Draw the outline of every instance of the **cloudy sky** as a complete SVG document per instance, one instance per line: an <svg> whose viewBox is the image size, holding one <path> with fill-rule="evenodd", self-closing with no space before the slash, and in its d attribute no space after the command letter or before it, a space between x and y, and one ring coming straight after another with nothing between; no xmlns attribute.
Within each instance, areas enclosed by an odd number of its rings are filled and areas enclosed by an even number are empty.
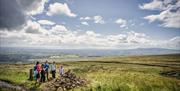
<svg viewBox="0 0 180 91"><path fill-rule="evenodd" d="M180 49L180 0L0 0L0 46L2 47L6 46L11 47L37 47L60 48L88 48L111 49L121 49L144 48L159 48Z"/></svg>

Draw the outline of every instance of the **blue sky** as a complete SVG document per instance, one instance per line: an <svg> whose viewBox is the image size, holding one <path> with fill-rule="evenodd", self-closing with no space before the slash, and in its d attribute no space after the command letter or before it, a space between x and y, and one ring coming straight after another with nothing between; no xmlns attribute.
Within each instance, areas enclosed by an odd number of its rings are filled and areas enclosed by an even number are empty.
<svg viewBox="0 0 180 91"><path fill-rule="evenodd" d="M172 37L180 35L180 32L178 28L168 28L160 27L158 22L150 23L148 23L148 21L142 18L150 14L157 14L160 12L154 11L149 11L140 9L138 6L152 1L153 0L74 0L51 0L45 5L46 7L45 8L47 9L49 4L57 2L62 3L67 3L72 12L73 12L78 15L76 18L70 18L66 16L62 15L55 16L51 17L47 16L46 13L41 14L34 16L36 18L37 16L37 19L48 19L53 21L57 23L58 24L62 24L64 21L68 27L73 30L77 30L76 25L79 25L81 29L85 30L83 31L91 30L95 31L99 33L111 34L122 33L128 31L132 31L142 32L147 34L155 38L166 39L172 38ZM95 16L97 15L101 15L107 23L102 25L98 25L91 22L90 21L91 25L89 26L84 26L79 23L82 22L78 19L81 17L88 16ZM122 18L128 21L133 21L131 22L135 24L135 26L130 26L130 24L128 29L126 29L118 28L120 27L113 22L119 18ZM143 23L144 25L142 26L139 24Z"/></svg>
<svg viewBox="0 0 180 91"><path fill-rule="evenodd" d="M18 10L22 10L24 17L25 15L24 23L18 25L14 28L3 26L0 28L2 37L1 38L1 46L19 46L19 43L24 46L57 46L63 48L73 47L76 48L82 48L82 46L88 46L88 48L126 48L125 46L129 46L127 48L146 47L158 47L161 45L166 45L159 47L167 48L179 49L180 41L179 42L180 36L180 1L176 0L50 0L46 1L46 0L30 2L26 0L17 0L17 4ZM47 39L47 34L51 43L45 43ZM16 40L15 34L20 34ZM5 12L5 10L1 9L1 13ZM87 43L87 41L91 41L94 43ZM78 43L72 43L72 41L76 41ZM84 41L80 40L84 37ZM112 46L104 46L109 44ZM5 22L1 21L2 25ZM108 38L113 38L112 41ZM39 39L39 42L34 42ZM10 38L13 36L14 40ZM2 14L0 17L4 17ZM123 36L117 36L121 34ZM104 43L98 43L102 41ZM23 39L28 39L26 40L20 40ZM56 43L60 40L61 42ZM34 41L34 36L36 38ZM8 35L6 36L2 34ZM6 1L12 1L8 0ZM48 23L51 22L51 24ZM26 36L26 38L23 37ZM91 39L88 38L91 37Z"/></svg>

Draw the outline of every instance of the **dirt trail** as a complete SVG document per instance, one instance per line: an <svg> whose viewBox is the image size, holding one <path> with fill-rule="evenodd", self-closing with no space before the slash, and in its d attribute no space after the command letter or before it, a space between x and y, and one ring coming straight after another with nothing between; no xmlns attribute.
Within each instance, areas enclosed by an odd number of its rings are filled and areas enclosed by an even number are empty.
<svg viewBox="0 0 180 91"><path fill-rule="evenodd" d="M13 91L27 91L27 90L20 86L16 85L14 85L10 83L3 81L0 80L0 87L9 89Z"/></svg>

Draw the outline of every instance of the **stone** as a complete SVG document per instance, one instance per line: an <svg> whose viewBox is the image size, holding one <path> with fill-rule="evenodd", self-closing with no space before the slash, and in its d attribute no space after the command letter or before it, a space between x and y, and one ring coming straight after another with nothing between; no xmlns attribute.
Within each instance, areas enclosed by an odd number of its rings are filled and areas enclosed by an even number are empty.
<svg viewBox="0 0 180 91"><path fill-rule="evenodd" d="M81 79L83 78L78 77L72 72L70 70L66 72L65 73L65 74L59 78L54 79L56 80L51 80L53 81L48 83L50 84L46 85L52 88L51 91L55 91L52 89L55 89L57 91L63 91L70 90L74 88L82 86L86 86L87 82L87 80L85 79Z"/></svg>

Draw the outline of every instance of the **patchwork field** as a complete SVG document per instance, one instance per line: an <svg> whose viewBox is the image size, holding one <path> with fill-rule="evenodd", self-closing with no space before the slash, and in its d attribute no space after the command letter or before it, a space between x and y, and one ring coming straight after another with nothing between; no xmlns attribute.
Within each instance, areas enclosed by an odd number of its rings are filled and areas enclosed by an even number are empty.
<svg viewBox="0 0 180 91"><path fill-rule="evenodd" d="M180 91L180 57L179 53L174 55L168 55L146 56L141 56L119 57L115 56L107 57L101 57L96 59L83 61L77 61L59 62L56 59L57 63L57 67L59 67L59 65L64 65L65 69L65 71L70 70L74 73L79 77L87 79L88 82L86 86L78 87L70 90L75 91ZM7 83L20 86L28 90L46 91L47 87L46 86L47 82L39 85L35 85L35 81L30 81L28 80L29 74L29 69L33 68L33 64L0 64L0 80ZM8 91L14 90L10 88L6 88L0 85L0 91L5 91L10 90Z"/></svg>

